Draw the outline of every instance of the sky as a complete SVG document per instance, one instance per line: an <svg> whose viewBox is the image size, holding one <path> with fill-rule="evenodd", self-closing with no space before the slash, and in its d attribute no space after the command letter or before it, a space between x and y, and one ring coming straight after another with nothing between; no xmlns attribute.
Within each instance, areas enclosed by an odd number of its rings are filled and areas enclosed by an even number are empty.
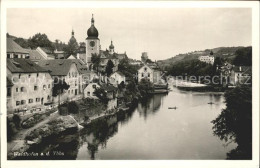
<svg viewBox="0 0 260 168"><path fill-rule="evenodd" d="M77 42L84 42L87 36L87 31L91 24L91 17L94 13L95 26L98 30L101 47L104 50L109 47L111 39L115 47L115 52L122 53L126 52L129 58L140 59L142 52L148 52L149 59L156 60L160 60L169 58L181 53L185 53L197 50L201 50L219 47L244 46L248 46L252 45L252 24L251 9L247 8L37 8L39 9L31 8L9 8L7 11L7 32L12 35L19 37L28 38L37 33L45 33L52 42L58 39L63 42L68 43L73 28Z"/></svg>

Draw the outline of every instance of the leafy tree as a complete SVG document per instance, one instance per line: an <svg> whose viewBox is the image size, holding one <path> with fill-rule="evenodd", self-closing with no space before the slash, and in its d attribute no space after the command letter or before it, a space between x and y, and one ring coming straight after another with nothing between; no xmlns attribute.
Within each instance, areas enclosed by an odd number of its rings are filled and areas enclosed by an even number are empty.
<svg viewBox="0 0 260 168"><path fill-rule="evenodd" d="M113 73L114 63L110 60L108 60L105 71L108 77Z"/></svg>
<svg viewBox="0 0 260 168"><path fill-rule="evenodd" d="M102 88L96 88L94 92L95 95L105 104L107 104L109 100L107 97L107 95L106 91Z"/></svg>
<svg viewBox="0 0 260 168"><path fill-rule="evenodd" d="M239 66L252 66L252 47L245 47L247 48L243 48L239 49L235 52L236 56L233 61L233 64Z"/></svg>
<svg viewBox="0 0 260 168"><path fill-rule="evenodd" d="M77 54L78 48L79 48L78 44L76 40L70 40L68 43L68 45L64 47L64 50L67 56L73 55L76 56Z"/></svg>
<svg viewBox="0 0 260 168"><path fill-rule="evenodd" d="M95 52L94 55L93 53L91 57L91 61L93 64L93 68L98 72L100 71L98 70L100 62L101 62L100 55L97 55Z"/></svg>
<svg viewBox="0 0 260 168"><path fill-rule="evenodd" d="M68 90L70 86L66 83L64 79L63 80L58 78L55 78L54 81L54 85L52 91L52 96L57 97L55 96L59 96L59 106L60 104L60 95L65 91L63 90Z"/></svg>
<svg viewBox="0 0 260 168"><path fill-rule="evenodd" d="M22 38L16 38L14 41L18 44L23 48L28 48L26 49L30 48L28 41Z"/></svg>
<svg viewBox="0 0 260 168"><path fill-rule="evenodd" d="M143 78L139 83L138 85L138 89L141 95L141 96L145 98L149 96L153 90L153 84L149 81L147 79Z"/></svg>
<svg viewBox="0 0 260 168"><path fill-rule="evenodd" d="M38 34L33 35L35 36L29 38L28 41L29 47L32 49L36 49L38 47L44 47L50 49L48 50L54 51L54 47L53 43L49 40L46 34L36 33Z"/></svg>
<svg viewBox="0 0 260 168"><path fill-rule="evenodd" d="M213 134L221 139L227 142L237 142L237 148L231 151L227 155L227 159L252 159L252 90L251 86L242 85L235 88L225 93L226 104L226 108L222 110L221 114L214 120L211 122L214 124L213 129Z"/></svg>
<svg viewBox="0 0 260 168"><path fill-rule="evenodd" d="M137 74L137 70L138 68L136 66L129 64L129 60L126 58L124 59L123 59L119 62L118 66L118 70L123 73L126 77L134 78L135 74Z"/></svg>

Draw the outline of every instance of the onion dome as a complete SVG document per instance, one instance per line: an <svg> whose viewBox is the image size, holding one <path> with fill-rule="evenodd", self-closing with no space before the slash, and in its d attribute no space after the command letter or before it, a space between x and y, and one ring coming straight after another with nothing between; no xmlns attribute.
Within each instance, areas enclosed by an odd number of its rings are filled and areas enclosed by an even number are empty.
<svg viewBox="0 0 260 168"><path fill-rule="evenodd" d="M74 36L74 31L72 29L72 35L69 41L69 43L76 43L76 40Z"/></svg>
<svg viewBox="0 0 260 168"><path fill-rule="evenodd" d="M114 49L114 46L112 40L111 43L109 47L109 49Z"/></svg>
<svg viewBox="0 0 260 168"><path fill-rule="evenodd" d="M88 38L98 38L99 32L98 34L98 30L95 28L94 24L94 20L93 15L92 13L91 26L88 30L87 32Z"/></svg>

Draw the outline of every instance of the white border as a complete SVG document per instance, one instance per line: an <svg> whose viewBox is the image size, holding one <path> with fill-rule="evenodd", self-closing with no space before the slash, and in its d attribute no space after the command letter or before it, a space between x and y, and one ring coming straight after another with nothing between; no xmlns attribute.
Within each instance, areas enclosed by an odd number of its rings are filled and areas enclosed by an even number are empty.
<svg viewBox="0 0 260 168"><path fill-rule="evenodd" d="M15 168L20 167L33 168L37 167L41 168L52 167L67 167L71 168L84 167L106 167L117 168L115 167L123 168L138 168L151 167L155 168L162 167L171 167L175 166L179 168L186 167L212 168L227 167L244 168L255 167L259 167L259 2L255 1L245 2L247 1L227 1L223 2L211 1L193 1L191 2L187 1L183 2L173 1L175 2L167 1L156 2L154 1L128 1L124 2L120 1L99 1L95 2L91 1L77 1L73 2L67 1L10 1L2 1L1 8L1 76L1 111L3 114L1 117L1 166L4 168ZM6 9L9 8L217 8L217 7L221 8L225 7L236 8L252 8L252 36L253 58L253 160L249 161L233 161L223 160L219 161L209 160L151 160L145 161L141 160L135 161L126 161L122 160L118 161L74 161L8 161L6 155L7 151L6 136L6 72Z"/></svg>

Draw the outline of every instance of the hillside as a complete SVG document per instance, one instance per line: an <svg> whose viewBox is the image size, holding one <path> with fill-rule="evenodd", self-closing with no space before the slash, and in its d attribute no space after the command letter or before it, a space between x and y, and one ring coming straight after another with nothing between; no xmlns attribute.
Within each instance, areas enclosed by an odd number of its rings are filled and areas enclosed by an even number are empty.
<svg viewBox="0 0 260 168"><path fill-rule="evenodd" d="M206 49L202 51L196 51L183 54L179 54L175 56L165 60L158 60L157 62L160 67L164 69L168 67L170 67L175 64L187 61L198 59L199 56L205 55L209 55L211 50L212 51L214 52L213 56L223 58L227 61L230 62L235 58L235 53L238 49L242 48L246 48L244 47L238 46L240 47L221 47L210 49Z"/></svg>

